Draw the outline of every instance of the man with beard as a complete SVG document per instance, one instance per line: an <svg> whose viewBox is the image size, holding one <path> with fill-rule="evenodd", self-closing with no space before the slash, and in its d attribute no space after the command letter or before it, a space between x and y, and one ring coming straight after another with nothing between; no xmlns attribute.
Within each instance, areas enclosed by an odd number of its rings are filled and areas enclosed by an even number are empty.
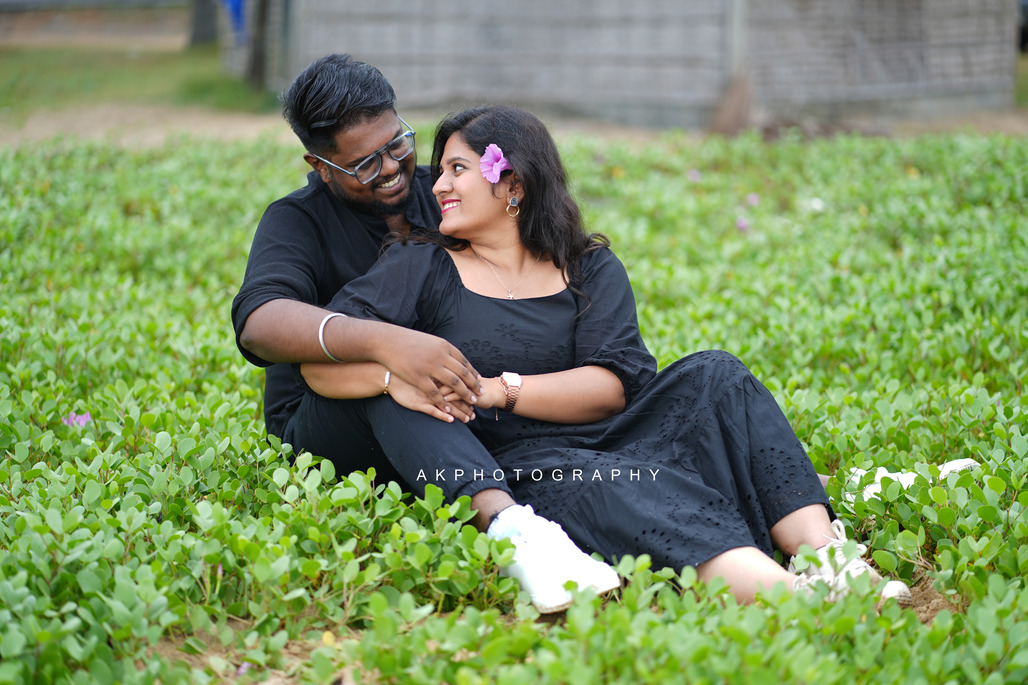
<svg viewBox="0 0 1028 685"><path fill-rule="evenodd" d="M265 417L268 432L294 447L332 460L339 474L374 467L380 480L395 480L413 492L422 492L426 482L435 482L450 500L467 495L476 513L473 523L494 538L511 538L516 546L515 564L503 571L519 580L541 612L562 610L572 601L564 585L569 579L602 593L620 584L614 569L587 556L553 523L516 504L497 464L480 445L467 443L468 432L448 430L453 422L473 419L476 395L482 391L477 373L458 350L441 338L385 323L348 318L322 309L347 282L364 274L376 262L387 236L436 231L441 217L428 168L416 166L415 133L395 112L395 92L379 70L342 53L315 60L282 95L284 116L306 150L303 158L312 168L306 186L270 204L257 227L242 286L231 306L238 348L249 362L266 368ZM348 371L332 393L333 403L303 401L310 392L298 370L300 362L344 362ZM399 406L418 411L416 427L394 410Z"/></svg>

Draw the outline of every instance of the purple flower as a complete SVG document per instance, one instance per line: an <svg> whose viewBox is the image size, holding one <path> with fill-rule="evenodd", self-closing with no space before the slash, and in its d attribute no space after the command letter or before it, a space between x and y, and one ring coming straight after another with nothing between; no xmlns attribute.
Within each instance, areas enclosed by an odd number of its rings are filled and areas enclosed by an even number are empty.
<svg viewBox="0 0 1028 685"><path fill-rule="evenodd" d="M748 220L742 216L738 216L736 222L736 228L741 232L746 232L750 229L750 224Z"/></svg>
<svg viewBox="0 0 1028 685"><path fill-rule="evenodd" d="M746 199L747 204L751 206L757 206L760 202L760 196L755 193L749 193Z"/></svg>
<svg viewBox="0 0 1028 685"><path fill-rule="evenodd" d="M238 676L242 676L246 674L250 669L252 667L252 663L248 662L243 662L238 668L236 674Z"/></svg>
<svg viewBox="0 0 1028 685"><path fill-rule="evenodd" d="M486 149L480 160L480 169L485 179L492 183L498 182L503 171L508 170L512 168L509 162L505 158L501 149L496 144L489 144Z"/></svg>
<svg viewBox="0 0 1028 685"><path fill-rule="evenodd" d="M67 416L62 419L64 424L70 426L83 426L92 420L91 415L89 412L79 415L74 412L70 412Z"/></svg>
<svg viewBox="0 0 1028 685"><path fill-rule="evenodd" d="M695 169L690 169L687 173L687 179L692 182L699 182L702 178L702 174L699 170Z"/></svg>

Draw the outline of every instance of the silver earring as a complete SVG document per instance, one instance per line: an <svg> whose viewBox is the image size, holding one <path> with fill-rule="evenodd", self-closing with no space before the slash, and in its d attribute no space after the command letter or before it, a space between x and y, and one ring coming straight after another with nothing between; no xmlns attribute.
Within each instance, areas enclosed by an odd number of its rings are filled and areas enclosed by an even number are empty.
<svg viewBox="0 0 1028 685"><path fill-rule="evenodd" d="M514 218L518 216L520 212L520 208L519 203L517 197L510 197L508 207L506 208L506 212L508 216ZM513 208L515 212L511 213L511 208Z"/></svg>

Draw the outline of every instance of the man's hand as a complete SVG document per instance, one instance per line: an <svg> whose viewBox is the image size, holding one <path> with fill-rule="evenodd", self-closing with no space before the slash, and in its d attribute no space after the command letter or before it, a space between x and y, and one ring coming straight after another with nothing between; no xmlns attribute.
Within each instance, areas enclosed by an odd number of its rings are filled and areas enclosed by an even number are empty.
<svg viewBox="0 0 1028 685"><path fill-rule="evenodd" d="M459 350L445 340L436 336L396 326L390 326L389 343L377 346L378 351L377 360L398 377L421 392L428 401L446 414L453 414L459 418L471 413L460 408L459 401L469 408L475 405L483 390L480 383L480 376ZM447 401L447 395L456 395L458 401Z"/></svg>
<svg viewBox="0 0 1028 685"><path fill-rule="evenodd" d="M444 399L447 392L453 392L468 406L473 406L482 390L477 372L458 349L440 337L383 322L347 317L334 317L321 329L321 325L328 311L309 304L283 299L267 302L250 315L239 338L244 348L268 362L283 363L310 363L327 361L317 334L322 329L325 344L335 358L350 362L374 361L419 390L430 403L447 414L458 404ZM357 397L370 395L333 392L330 386L322 395L333 397ZM457 416L471 413L457 409Z"/></svg>

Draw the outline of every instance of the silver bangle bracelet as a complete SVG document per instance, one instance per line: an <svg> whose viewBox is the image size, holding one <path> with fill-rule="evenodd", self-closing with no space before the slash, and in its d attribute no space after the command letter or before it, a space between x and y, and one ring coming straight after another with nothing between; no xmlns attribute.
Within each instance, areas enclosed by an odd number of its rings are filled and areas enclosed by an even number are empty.
<svg viewBox="0 0 1028 685"><path fill-rule="evenodd" d="M322 349L327 358L334 362L343 363L343 360L337 358L330 353L325 342L324 333L327 322L336 317L346 317L346 315L339 313L330 313L322 320L319 328L318 335L319 342Z"/></svg>

